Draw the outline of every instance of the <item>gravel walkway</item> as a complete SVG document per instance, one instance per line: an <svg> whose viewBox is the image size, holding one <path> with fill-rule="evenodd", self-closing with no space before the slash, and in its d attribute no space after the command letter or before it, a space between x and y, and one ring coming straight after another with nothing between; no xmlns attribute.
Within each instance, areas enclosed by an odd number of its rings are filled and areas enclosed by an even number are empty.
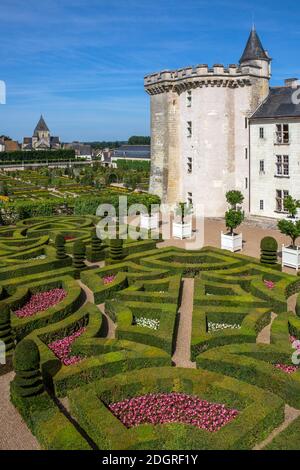
<svg viewBox="0 0 300 470"><path fill-rule="evenodd" d="M196 368L196 363L191 362L190 357L191 345L192 323L193 308L194 288L194 278L185 278L181 281L183 282L182 297L181 305L179 309L179 322L176 345L176 349L172 359L177 367Z"/></svg>
<svg viewBox="0 0 300 470"><path fill-rule="evenodd" d="M0 376L0 430L1 428L0 437L0 450L39 450L40 447L37 441L30 431L18 412L10 402L10 398L9 385L14 376L13 372Z"/></svg>
<svg viewBox="0 0 300 470"><path fill-rule="evenodd" d="M271 319L270 323L263 328L259 333L257 336L256 341L257 344L270 344L271 340L271 327L273 322L277 316L276 314L272 312L271 315Z"/></svg>

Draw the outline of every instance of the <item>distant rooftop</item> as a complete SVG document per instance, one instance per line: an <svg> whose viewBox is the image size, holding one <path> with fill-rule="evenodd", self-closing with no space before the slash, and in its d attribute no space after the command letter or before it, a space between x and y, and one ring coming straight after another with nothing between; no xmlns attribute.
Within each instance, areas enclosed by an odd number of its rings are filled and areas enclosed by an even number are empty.
<svg viewBox="0 0 300 470"><path fill-rule="evenodd" d="M267 98L251 117L251 119L267 118L292 117L300 117L300 104L294 104L292 100L292 95L298 88L299 92L298 97L300 100L300 87L296 88L291 86L283 86L281 87L274 87L270 88L270 92Z"/></svg>

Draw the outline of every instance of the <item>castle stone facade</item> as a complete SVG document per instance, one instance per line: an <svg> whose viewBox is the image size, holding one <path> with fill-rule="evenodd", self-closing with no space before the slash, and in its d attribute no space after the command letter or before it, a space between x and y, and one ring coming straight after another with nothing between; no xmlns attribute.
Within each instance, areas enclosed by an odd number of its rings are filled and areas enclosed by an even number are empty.
<svg viewBox="0 0 300 470"><path fill-rule="evenodd" d="M163 71L145 77L145 89L151 98L151 169L150 192L159 195L163 202L171 204L183 201L204 205L205 217L221 217L226 207L225 194L229 189L239 189L245 196L245 211L250 212L250 170L249 119L269 95L269 82L271 75L271 59L264 49L256 32L253 27L244 51L238 65L233 64L228 67L219 64L209 67L205 64L172 71Z"/></svg>

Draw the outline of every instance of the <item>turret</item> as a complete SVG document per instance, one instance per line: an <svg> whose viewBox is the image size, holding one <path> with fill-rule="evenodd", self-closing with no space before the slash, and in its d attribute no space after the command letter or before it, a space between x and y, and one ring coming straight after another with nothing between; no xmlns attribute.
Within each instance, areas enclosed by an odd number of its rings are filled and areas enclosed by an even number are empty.
<svg viewBox="0 0 300 470"><path fill-rule="evenodd" d="M254 26L253 26L250 34L244 51L241 57L239 62L241 66L247 66L247 65L259 67L261 70L260 75L265 78L269 79L271 76L271 59L266 51L263 47L259 37Z"/></svg>

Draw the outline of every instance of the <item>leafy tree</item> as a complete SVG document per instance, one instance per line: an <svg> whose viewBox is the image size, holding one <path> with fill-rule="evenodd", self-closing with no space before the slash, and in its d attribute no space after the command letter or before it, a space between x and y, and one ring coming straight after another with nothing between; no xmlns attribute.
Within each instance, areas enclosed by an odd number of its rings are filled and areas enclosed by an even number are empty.
<svg viewBox="0 0 300 470"><path fill-rule="evenodd" d="M225 219L226 227L230 232L232 236L234 232L235 227L236 228L243 222L244 218L244 214L242 211L231 208L225 214Z"/></svg>
<svg viewBox="0 0 300 470"><path fill-rule="evenodd" d="M231 205L231 208L236 210L236 206L239 204L242 204L244 200L244 196L243 195L240 191L236 190L231 190L226 193L226 198L227 202Z"/></svg>
<svg viewBox="0 0 300 470"><path fill-rule="evenodd" d="M128 140L128 144L131 145L150 145L151 141L151 140L150 136L131 136Z"/></svg>
<svg viewBox="0 0 300 470"><path fill-rule="evenodd" d="M290 220L283 219L278 221L278 228L282 234L283 234L291 238L292 243L292 247L294 248L296 247L295 243L297 239L300 235L300 221L298 221L294 222Z"/></svg>
<svg viewBox="0 0 300 470"><path fill-rule="evenodd" d="M295 199L290 195L284 199L284 209L288 211L290 216L293 218L295 218L297 214L298 210L299 207L300 209L300 201Z"/></svg>
<svg viewBox="0 0 300 470"><path fill-rule="evenodd" d="M179 202L175 209L175 214L181 218L181 223L184 224L185 222L185 217L192 214L193 212L193 210L192 205L187 205L187 203L183 202Z"/></svg>

